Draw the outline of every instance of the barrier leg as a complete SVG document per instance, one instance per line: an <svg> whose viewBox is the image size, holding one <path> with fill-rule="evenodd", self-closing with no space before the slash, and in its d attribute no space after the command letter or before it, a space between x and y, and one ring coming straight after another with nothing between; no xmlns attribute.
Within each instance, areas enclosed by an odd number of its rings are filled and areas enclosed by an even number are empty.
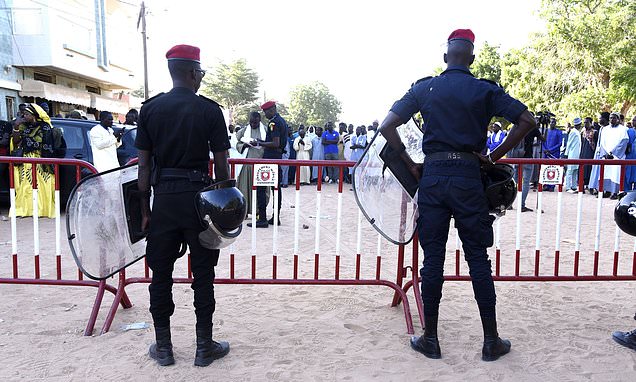
<svg viewBox="0 0 636 382"><path fill-rule="evenodd" d="M100 280L99 285L95 300L87 326L84 333L84 336L91 336L93 332L97 316L99 312L99 308L101 307L101 303L103 299L106 284L106 280Z"/></svg>
<svg viewBox="0 0 636 382"><path fill-rule="evenodd" d="M408 334L414 334L414 330L413 323L410 310L410 305L406 293L398 287L395 290L396 295L399 295L399 299L403 302L403 307L405 318L406 325Z"/></svg>
<svg viewBox="0 0 636 382"><path fill-rule="evenodd" d="M401 289L404 276L405 269L404 268L404 245L399 245L398 249L397 272L396 283ZM392 300L391 306L394 307L400 304L402 295L397 292L397 289Z"/></svg>
<svg viewBox="0 0 636 382"><path fill-rule="evenodd" d="M113 321L119 305L120 304L126 308L126 301L129 306L128 307L132 306L125 292L126 281L125 270L121 270L119 274L119 280L116 294L112 303L105 321L101 331L100 335L108 332Z"/></svg>

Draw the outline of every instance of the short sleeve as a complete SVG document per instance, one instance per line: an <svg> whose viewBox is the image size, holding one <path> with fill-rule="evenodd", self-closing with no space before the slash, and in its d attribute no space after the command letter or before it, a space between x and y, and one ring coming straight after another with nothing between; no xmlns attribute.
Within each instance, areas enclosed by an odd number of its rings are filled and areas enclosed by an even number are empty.
<svg viewBox="0 0 636 382"><path fill-rule="evenodd" d="M399 116L402 122L404 123L410 119L415 113L419 111L417 98L413 87L406 92L406 93L402 98L394 103L390 110Z"/></svg>
<svg viewBox="0 0 636 382"><path fill-rule="evenodd" d="M135 141L135 147L140 150L151 151L153 148L153 144L147 129L146 112L147 109L142 106L139 117L137 127L137 133Z"/></svg>
<svg viewBox="0 0 636 382"><path fill-rule="evenodd" d="M518 123L518 119L525 110L527 110L527 106L521 102L507 94L503 88L497 86L495 87L492 99L492 109L495 115L502 117L514 124Z"/></svg>
<svg viewBox="0 0 636 382"><path fill-rule="evenodd" d="M272 139L276 137L281 137L281 132L282 126L279 126L274 119L268 123L268 127L270 130Z"/></svg>
<svg viewBox="0 0 636 382"><path fill-rule="evenodd" d="M206 126L209 128L209 141L210 151L217 152L225 151L230 149L230 142L228 137L228 133L223 114L218 106L214 105L210 105L210 109L207 114Z"/></svg>

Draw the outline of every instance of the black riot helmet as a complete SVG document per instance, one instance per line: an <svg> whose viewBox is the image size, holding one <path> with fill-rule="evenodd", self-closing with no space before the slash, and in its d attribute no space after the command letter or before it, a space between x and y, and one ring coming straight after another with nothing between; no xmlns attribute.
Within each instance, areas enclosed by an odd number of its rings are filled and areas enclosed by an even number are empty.
<svg viewBox="0 0 636 382"><path fill-rule="evenodd" d="M619 200L614 210L614 220L618 227L624 232L632 236L636 236L636 191L628 191L626 195Z"/></svg>
<svg viewBox="0 0 636 382"><path fill-rule="evenodd" d="M488 203L489 213L499 215L503 214L507 208L512 205L516 197L517 192L514 177L515 172L513 167L507 164L496 163L495 165L482 169L482 182L484 186L485 193Z"/></svg>
<svg viewBox="0 0 636 382"><path fill-rule="evenodd" d="M195 197L195 204L197 212L205 229L199 235L199 240L202 246L211 249L218 249L223 248L229 245L238 237L242 230L242 223L244 220L247 212L246 201L243 195L236 187L236 182L234 179L217 182L211 185L198 192Z"/></svg>

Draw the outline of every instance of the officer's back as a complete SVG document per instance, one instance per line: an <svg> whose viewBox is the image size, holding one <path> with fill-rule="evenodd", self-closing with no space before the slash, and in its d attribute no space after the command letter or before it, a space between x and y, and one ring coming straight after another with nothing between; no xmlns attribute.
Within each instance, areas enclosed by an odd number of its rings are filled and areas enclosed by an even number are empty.
<svg viewBox="0 0 636 382"><path fill-rule="evenodd" d="M486 130L483 126L487 126L493 115L502 114L506 110L497 110L495 105L500 105L498 98L505 94L499 86L492 82L475 78L467 68L458 66L449 68L437 77L423 79L417 82L405 96L420 111L427 130L423 138L423 149L425 154L456 151L463 152L478 152L482 150L487 139ZM404 105L394 105L399 114Z"/></svg>
<svg viewBox="0 0 636 382"><path fill-rule="evenodd" d="M183 88L174 88L169 92L156 97L145 104L141 114L139 124L146 127L153 146L153 152L161 168L175 168L196 169L202 171L207 171L209 159L209 152L208 141L212 142L220 137L210 136L210 129L201 128L202 123L216 125L223 116L219 107L212 101L196 95L190 90ZM223 130L216 135L224 135Z"/></svg>

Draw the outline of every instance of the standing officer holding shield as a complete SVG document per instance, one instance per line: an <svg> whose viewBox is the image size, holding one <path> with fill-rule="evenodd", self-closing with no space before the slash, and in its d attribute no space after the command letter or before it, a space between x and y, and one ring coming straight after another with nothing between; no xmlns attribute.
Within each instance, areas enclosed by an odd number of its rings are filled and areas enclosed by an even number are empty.
<svg viewBox="0 0 636 382"><path fill-rule="evenodd" d="M487 250L493 243L492 219L482 181L480 167L492 166L523 138L536 124L524 104L506 94L502 88L493 82L474 78L469 69L475 57L473 53L474 34L468 29L451 32L444 58L448 68L438 76L421 79L414 84L404 97L395 103L379 129L389 145L405 163L409 170L419 181L418 208L418 235L424 254L423 266L420 271L425 321L425 334L411 339L412 348L430 358L441 358L441 352L437 336L438 314L442 291L445 249L448 237L450 218L454 218L470 270L475 298L479 308L484 334L482 357L483 361L492 361L509 352L511 343L498 337L496 318L496 297ZM423 136L424 165L413 163L395 128L409 120L417 111L421 113L426 129ZM486 156L479 154L485 148L488 126L494 116L502 116L516 125L503 143Z"/></svg>
<svg viewBox="0 0 636 382"><path fill-rule="evenodd" d="M225 356L229 351L229 343L212 341L212 318L215 308L213 280L215 276L214 269L218 262L219 250L206 248L199 242L199 235L204 229L195 205L195 194L209 184L208 169L210 150L214 156L215 181L229 180L227 153L230 146L225 122L219 104L209 99L196 95L205 72L201 68L199 59L200 51L196 46L178 45L167 51L168 67L174 85L170 92L156 96L144 102L139 115L136 143L139 153L138 187L141 194L142 230L150 228L146 252L148 264L153 272L150 287L150 311L152 315L156 334L156 343L150 347L149 355L162 366L174 364L170 328L170 319L175 307L172 297L172 273L181 243L185 241L190 250L193 277L194 303L196 318L196 354L194 364L198 366L207 366L215 359ZM154 197L152 214L149 203L151 182L154 190Z"/></svg>

